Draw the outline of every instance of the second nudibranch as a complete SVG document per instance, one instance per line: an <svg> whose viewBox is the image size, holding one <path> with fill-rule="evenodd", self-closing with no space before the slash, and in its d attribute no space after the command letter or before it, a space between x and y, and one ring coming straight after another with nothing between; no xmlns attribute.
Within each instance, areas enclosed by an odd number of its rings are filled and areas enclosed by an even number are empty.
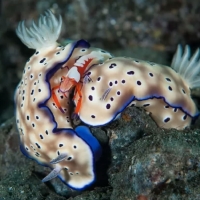
<svg viewBox="0 0 200 200"><path fill-rule="evenodd" d="M105 125L113 120L127 107L131 105L144 108L161 128L167 128L183 129L191 124L191 121L197 117L199 113L195 104L191 98L190 89L197 87L200 87L200 73L199 49L190 59L190 51L187 45L183 56L181 47L179 45L172 63L172 67L165 66L132 58L120 57L115 57L105 61L104 63L91 66L87 72L92 80L86 84L83 84L82 91L82 103L78 114L81 120L85 123L94 126ZM75 103L77 103L77 95L75 92Z"/></svg>
<svg viewBox="0 0 200 200"><path fill-rule="evenodd" d="M70 69L77 63L81 56L95 52L99 54L99 62L110 57L110 54L99 49L91 48L87 42L83 40L67 44L66 46L61 46L56 42L60 33L62 23L61 16L58 20L50 10L45 15L41 16L37 25L34 22L30 28L26 28L24 22L20 23L17 29L17 34L23 43L28 47L37 50L27 62L24 68L22 78L16 90L15 96L16 110L16 117L17 125L20 135L21 149L24 154L35 160L40 164L51 167L52 171L48 176L43 179L44 182L58 176L61 180L72 188L77 189L83 189L95 181L94 166L95 162L99 157L101 153L101 147L96 138L92 135L87 127L83 126L79 126L74 130L70 119L71 111L71 100L69 99L70 91L74 85L64 92L60 91L60 84L63 76L67 76Z"/></svg>

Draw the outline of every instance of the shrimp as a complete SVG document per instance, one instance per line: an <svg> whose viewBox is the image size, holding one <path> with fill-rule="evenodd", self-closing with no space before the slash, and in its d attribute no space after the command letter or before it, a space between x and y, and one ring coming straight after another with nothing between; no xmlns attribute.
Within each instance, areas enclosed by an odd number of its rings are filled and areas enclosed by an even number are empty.
<svg viewBox="0 0 200 200"><path fill-rule="evenodd" d="M75 87L75 91L78 93L79 97L78 103L74 112L75 115L77 115L80 109L81 105L82 93L81 94L82 84L81 79L87 76L87 79L90 81L89 75L85 74L85 72L91 62L95 57L91 57L90 59L89 53L88 55L81 57L82 59L79 58L75 63L73 67L70 69L69 70L66 76L62 76L60 84L52 88L52 97L56 105L60 110L63 114L64 112L57 97L55 93L56 88L57 89L64 94L65 97L66 93L70 92L71 89Z"/></svg>

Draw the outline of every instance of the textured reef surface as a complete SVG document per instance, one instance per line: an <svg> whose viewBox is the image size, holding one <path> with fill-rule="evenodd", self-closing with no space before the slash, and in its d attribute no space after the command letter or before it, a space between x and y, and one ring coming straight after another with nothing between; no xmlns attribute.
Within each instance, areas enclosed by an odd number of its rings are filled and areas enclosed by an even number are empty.
<svg viewBox="0 0 200 200"><path fill-rule="evenodd" d="M108 126L99 128L92 128L91 131L101 144L103 148L103 154L101 158L97 163L96 173L97 179L94 185L86 191L78 192L68 188L59 179L54 179L46 184L42 183L41 179L48 169L40 166L33 161L28 159L23 156L19 149L19 140L14 119L10 119L5 123L1 125L0 152L1 165L0 176L0 199L20 200L27 199L79 199L103 200L118 199L199 199L199 187L198 187L200 171L200 150L199 146L200 140L200 129L199 125L183 131L171 130L165 130L157 127L154 121L141 108L130 107L123 112L121 118L112 123Z"/></svg>

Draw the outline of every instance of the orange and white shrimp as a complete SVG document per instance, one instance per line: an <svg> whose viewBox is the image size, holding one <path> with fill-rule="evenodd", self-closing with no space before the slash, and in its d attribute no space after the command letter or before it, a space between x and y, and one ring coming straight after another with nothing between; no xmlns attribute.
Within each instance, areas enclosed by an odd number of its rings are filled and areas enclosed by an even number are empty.
<svg viewBox="0 0 200 200"><path fill-rule="evenodd" d="M73 67L70 68L66 76L62 76L61 80L60 85L56 86L57 87L52 88L52 96L58 108L63 112L63 111L56 95L54 91L56 89L57 89L65 95L74 88L75 88L75 93L79 94L78 95L78 100L75 111L74 112L75 116L79 112L81 105L82 95L81 88L82 90L82 85L88 83L86 82L92 81L87 73L87 70L92 66L96 64L98 64L106 60L112 56L108 53L104 51L98 49L96 50L95 48L95 50L88 54L81 57L75 62Z"/></svg>

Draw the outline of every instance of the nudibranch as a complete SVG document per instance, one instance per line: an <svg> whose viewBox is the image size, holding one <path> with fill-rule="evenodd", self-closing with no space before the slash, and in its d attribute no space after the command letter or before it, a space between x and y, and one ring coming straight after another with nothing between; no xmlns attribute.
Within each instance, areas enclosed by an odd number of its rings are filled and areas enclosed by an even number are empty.
<svg viewBox="0 0 200 200"><path fill-rule="evenodd" d="M88 71L90 75L91 81L83 85L82 90L82 103L78 114L81 120L85 123L94 126L104 125L115 119L127 106L133 105L139 107L143 107L151 116L160 127L165 128L183 129L191 124L191 121L199 115L197 108L190 95L190 89L200 86L199 71L200 73L199 50L190 58L190 50L188 46L186 46L183 56L181 46L179 46L173 60L171 67L161 65L132 58L118 57L114 57L107 60L104 63L91 66ZM75 93L74 101L77 103L77 94Z"/></svg>
<svg viewBox="0 0 200 200"><path fill-rule="evenodd" d="M75 66L75 63L79 63L79 68L83 61L82 56L89 54L95 52L99 55L95 62L101 62L112 56L110 54L102 50L94 48L90 48L90 45L86 41L82 40L70 43L65 46L61 46L56 42L59 36L61 30L62 20L60 16L56 18L50 10L40 17L37 25L33 22L31 27L27 28L23 22L19 23L16 33L23 43L28 47L37 50L34 54L26 63L21 80L15 92L16 114L16 121L19 132L22 152L27 156L42 165L52 168L52 172L43 179L44 182L58 176L65 184L74 189L83 189L95 181L94 168L94 163L99 157L101 153L101 147L96 138L91 134L89 129L84 126L80 126L73 129L72 123L70 118L71 110L70 92L73 87L69 87L67 91L60 91L60 85L63 77L76 78L77 74L73 74L71 69L70 77L68 71ZM82 79L85 76L81 74ZM81 73L84 73L85 68Z"/></svg>

